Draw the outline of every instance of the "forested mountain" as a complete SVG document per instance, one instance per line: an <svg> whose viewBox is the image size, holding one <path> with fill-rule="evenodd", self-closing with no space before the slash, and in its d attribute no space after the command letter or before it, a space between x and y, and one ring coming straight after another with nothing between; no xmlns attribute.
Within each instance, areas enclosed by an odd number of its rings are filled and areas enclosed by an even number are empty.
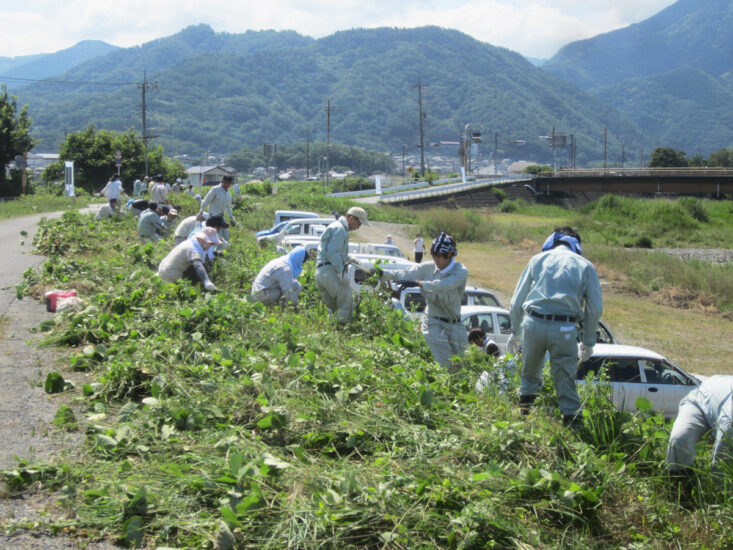
<svg viewBox="0 0 733 550"><path fill-rule="evenodd" d="M416 85L421 81L426 143L457 139L468 121L493 143L493 132L499 132L499 155L547 160L552 157L546 140L538 138L552 131L574 133L578 142L578 162L602 156L603 128L607 126L611 143L623 136L629 144L643 142L641 130L612 108L539 69L514 52L483 43L457 31L431 27L412 29L354 29L316 40L290 32L214 33L208 26L200 25L138 47L120 50L84 63L63 75L62 80L93 83L88 85L30 86L18 92L21 102L29 104L34 135L44 141L38 147L53 149L67 131L76 131L91 123L106 129L140 128L141 83L143 70L158 87L147 91L148 125L169 152L235 151L244 145L260 145L265 141L283 144L305 141L301 131L310 127L312 140L326 141L326 102L331 99L331 140L347 144L382 150L417 152L419 122ZM522 138L528 143L522 150L506 143Z"/></svg>
<svg viewBox="0 0 733 550"><path fill-rule="evenodd" d="M1 77L9 77L6 82L9 89L20 87L25 84L12 79L32 79L36 80L62 74L74 67L86 61L106 54L119 48L101 41L87 40L82 41L71 47L51 54L41 54L11 58L0 58L0 80L6 80Z"/></svg>
<svg viewBox="0 0 733 550"><path fill-rule="evenodd" d="M638 123L647 135L655 137L658 144L680 148L691 153L706 153L733 145L733 22L733 3L729 0L680 0L656 15L640 23L586 40L575 42L564 47L541 68L574 84L613 106L630 119Z"/></svg>

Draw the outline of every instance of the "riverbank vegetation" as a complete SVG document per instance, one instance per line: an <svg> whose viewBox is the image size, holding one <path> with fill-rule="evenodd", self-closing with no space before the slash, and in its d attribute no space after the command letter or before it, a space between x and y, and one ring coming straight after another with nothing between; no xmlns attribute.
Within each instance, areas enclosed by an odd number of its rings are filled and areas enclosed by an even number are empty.
<svg viewBox="0 0 733 550"><path fill-rule="evenodd" d="M85 302L82 308L58 315L44 326L48 344L72 349L68 369L87 373L93 382L68 390L71 405L57 414L57 429L84 430L85 443L78 458L62 458L52 464L21 463L2 475L7 496L41 488L56 502L42 525L57 533L142 547L217 548L718 548L733 545L733 508L727 492L716 489L709 471L709 448L701 448L695 485L690 499L681 499L669 483L663 461L670 425L649 411L632 416L615 412L601 389L584 391L583 429L576 432L561 427L551 386L547 384L531 417L524 419L516 408L516 375L505 394L497 386L478 394L473 386L480 371L496 368L491 359L472 350L462 372L452 376L433 363L419 331L387 306L385 295L363 292L354 323L343 329L331 321L315 288L312 263L303 274L304 291L299 307L266 308L245 299L252 279L275 252L257 247L250 229L266 227L276 206L343 211L344 203L290 193L242 202L236 214L244 224L232 229L232 249L216 263L211 274L221 293L206 293L187 283L163 283L153 272L171 244L138 244L132 217L101 220L69 211L59 221L44 221L35 244L50 260L25 275L23 292L33 297L52 287L77 289ZM370 219L423 223L420 214L368 207ZM461 216L481 216L493 239L503 239L513 224L484 213ZM533 210L523 236L536 242L548 233L540 211ZM40 524L5 518L3 530L37 529ZM600 237L590 231L588 249L601 255ZM562 213L553 208L547 219L551 229ZM184 211L193 210L192 198L182 197Z"/></svg>

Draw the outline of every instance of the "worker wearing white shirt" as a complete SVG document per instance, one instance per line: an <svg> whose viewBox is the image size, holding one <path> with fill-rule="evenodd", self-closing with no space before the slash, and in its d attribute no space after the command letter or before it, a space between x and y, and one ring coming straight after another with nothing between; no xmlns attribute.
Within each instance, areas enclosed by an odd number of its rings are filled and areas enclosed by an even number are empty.
<svg viewBox="0 0 733 550"><path fill-rule="evenodd" d="M233 181L233 176L227 175L222 177L221 183L211 188L201 203L200 209L200 213L208 210L209 216L220 215L228 215L231 225L236 225L236 221L233 215L232 208L232 202L229 188ZM228 228L223 228L221 234L226 241L230 241L229 236Z"/></svg>
<svg viewBox="0 0 733 550"><path fill-rule="evenodd" d="M105 196L108 200L111 208L116 210L123 188L122 183L117 175L113 175L101 191L101 194Z"/></svg>
<svg viewBox="0 0 733 550"><path fill-rule="evenodd" d="M252 287L253 300L272 306L280 301L289 301L297 304L303 286L296 280L302 271L302 267L307 255L305 249L301 246L297 246L292 251L285 255L268 262L260 271L254 281Z"/></svg>
<svg viewBox="0 0 733 550"><path fill-rule="evenodd" d="M168 194L168 190L163 180L162 174L156 174L153 179L154 183L150 190L151 200L161 205L169 203Z"/></svg>

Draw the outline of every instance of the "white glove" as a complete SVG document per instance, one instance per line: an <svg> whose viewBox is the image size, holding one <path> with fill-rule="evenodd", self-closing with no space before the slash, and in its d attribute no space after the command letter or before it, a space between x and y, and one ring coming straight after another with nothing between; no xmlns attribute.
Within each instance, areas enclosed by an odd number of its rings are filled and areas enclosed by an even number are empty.
<svg viewBox="0 0 733 550"><path fill-rule="evenodd" d="M209 280L205 282L204 285L205 290L210 291L214 291L218 290L214 283Z"/></svg>
<svg viewBox="0 0 733 550"><path fill-rule="evenodd" d="M585 346L582 342L579 345L579 363L583 363L589 359L593 353L594 347L593 345L589 346Z"/></svg>
<svg viewBox="0 0 733 550"><path fill-rule="evenodd" d="M508 353L516 356L519 352L522 342L520 337L513 333L512 333L507 341L506 348Z"/></svg>

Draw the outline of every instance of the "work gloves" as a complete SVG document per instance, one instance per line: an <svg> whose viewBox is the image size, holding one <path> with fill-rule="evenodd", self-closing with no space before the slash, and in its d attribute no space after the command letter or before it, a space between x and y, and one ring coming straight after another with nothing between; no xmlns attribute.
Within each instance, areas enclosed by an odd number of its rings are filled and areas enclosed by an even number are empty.
<svg viewBox="0 0 733 550"><path fill-rule="evenodd" d="M395 280L394 283L395 285L400 291L406 288L418 287L419 286L419 282L418 281L410 280Z"/></svg>
<svg viewBox="0 0 733 550"><path fill-rule="evenodd" d="M517 356L519 353L521 348L522 342L520 337L513 333L512 333L507 341L506 348L508 353Z"/></svg>
<svg viewBox="0 0 733 550"><path fill-rule="evenodd" d="M592 354L594 349L594 345L586 346L581 342L579 345L579 362L582 363L586 361L590 358Z"/></svg>
<svg viewBox="0 0 733 550"><path fill-rule="evenodd" d="M218 290L214 283L209 280L208 280L206 281L205 281L203 287L204 285L205 290L210 291L214 291Z"/></svg>

